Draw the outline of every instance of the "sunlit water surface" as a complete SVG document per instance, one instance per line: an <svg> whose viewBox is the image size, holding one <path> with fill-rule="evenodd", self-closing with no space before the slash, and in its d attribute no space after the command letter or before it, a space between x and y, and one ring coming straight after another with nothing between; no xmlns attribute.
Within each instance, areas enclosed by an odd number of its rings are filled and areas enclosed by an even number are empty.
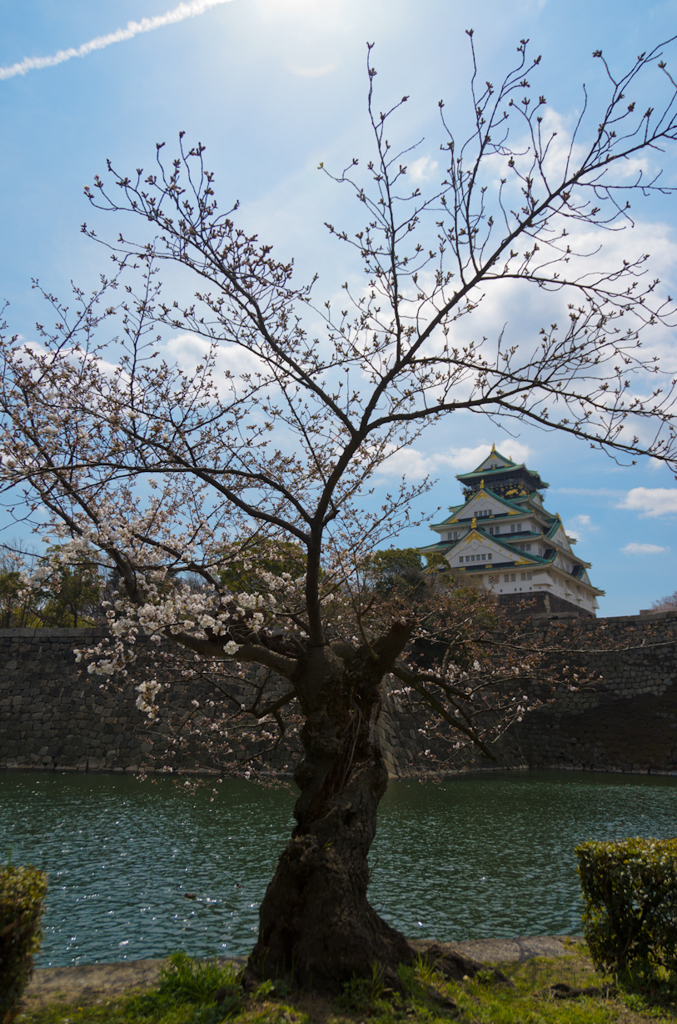
<svg viewBox="0 0 677 1024"><path fill-rule="evenodd" d="M0 771L0 863L11 848L14 863L33 863L48 872L50 886L39 967L162 956L179 947L194 955L247 953L256 936L258 907L292 823L293 796L287 789L269 790L241 780L224 781L214 802L209 802L209 789L188 797L165 778L153 783L116 775L49 774ZM372 851L371 901L385 918L411 937L452 939L580 932L580 901L573 846L587 838L610 839L634 835L664 838L677 835L677 779L549 772L472 775L439 784L402 781L391 783L381 806L379 829Z"/></svg>

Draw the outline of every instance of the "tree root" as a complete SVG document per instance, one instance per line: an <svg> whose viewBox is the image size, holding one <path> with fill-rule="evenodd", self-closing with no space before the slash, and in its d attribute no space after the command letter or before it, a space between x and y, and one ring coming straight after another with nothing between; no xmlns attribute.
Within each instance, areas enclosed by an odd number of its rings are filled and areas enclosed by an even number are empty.
<svg viewBox="0 0 677 1024"><path fill-rule="evenodd" d="M458 951L433 942L426 946L423 951L414 947L415 951L420 954L424 962L449 979L460 982L466 978L474 979L480 971L490 972L495 980L503 984L513 987L513 982L502 972L497 968L491 967L464 955Z"/></svg>

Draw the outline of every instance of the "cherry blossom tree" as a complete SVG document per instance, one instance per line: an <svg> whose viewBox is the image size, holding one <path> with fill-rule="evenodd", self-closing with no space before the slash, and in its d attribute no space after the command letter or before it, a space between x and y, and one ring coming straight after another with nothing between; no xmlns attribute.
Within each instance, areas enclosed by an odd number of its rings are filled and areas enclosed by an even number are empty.
<svg viewBox="0 0 677 1024"><path fill-rule="evenodd" d="M508 644L497 668L474 654L495 627L486 601L460 617L453 593L416 601L374 594L367 557L407 525L410 502L428 486L402 483L375 509L364 504L376 471L433 423L465 411L561 431L619 459L647 456L675 466L674 380L645 340L675 325L675 307L651 273L648 255L615 257L619 230L631 238L631 200L673 191L648 165L676 139L675 90L660 47L643 55L620 77L598 52L608 78L607 103L595 112L584 106L566 142L549 127L546 99L532 95L531 78L541 70L522 42L515 66L498 86L481 84L476 65L469 87L474 127L465 143L457 140L445 107L440 103L443 173L435 188L407 183L411 147L394 143L402 101L379 114L370 55L368 113L373 131L373 154L332 177L354 193L362 225L330 228L331 240L349 247L364 275L343 283L339 299L315 300L316 283L296 284L291 264L237 224L237 204L221 212L202 146L181 143L173 161L159 145L154 170L97 176L87 194L95 208L116 214L125 230L107 245L114 267L90 296L76 289L70 306L43 292L56 317L31 345L5 333L2 344L2 479L13 503L18 494L72 561L93 552L120 583L107 610L111 638L91 654L93 672L134 682L134 656L142 635L158 648L183 651L185 672L210 672L215 688L253 665L286 682L281 692L260 687L250 711L255 721L282 723L292 708L302 721L296 825L261 905L259 938L249 961L253 973L295 972L300 981L330 987L376 963L388 970L414 956L406 940L369 906L367 858L387 777L375 730L388 677L423 700L463 738L485 748L494 732L524 710L523 680L534 673L529 653L513 657ZM547 325L517 342L473 333L485 295L509 287L548 305ZM200 342L201 357L189 371L171 363L164 343L176 332ZM141 682L139 702L152 717L164 684L161 670ZM417 658L416 640L441 646L432 665ZM658 99L645 111L634 102L646 85ZM286 569L259 555L279 546ZM172 294L158 280L162 266L171 266Z"/></svg>
<svg viewBox="0 0 677 1024"><path fill-rule="evenodd" d="M662 598L654 602L651 607L654 612L661 612L677 610L677 591L671 595Z"/></svg>

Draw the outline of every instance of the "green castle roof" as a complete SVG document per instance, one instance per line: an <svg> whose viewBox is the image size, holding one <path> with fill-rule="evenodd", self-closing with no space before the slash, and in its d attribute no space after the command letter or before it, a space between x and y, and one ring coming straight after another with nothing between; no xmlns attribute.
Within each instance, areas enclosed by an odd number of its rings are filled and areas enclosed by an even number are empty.
<svg viewBox="0 0 677 1024"><path fill-rule="evenodd" d="M471 482L482 476L496 477L501 474L522 470L536 481L534 485L536 490L547 489L549 484L541 480L539 472L528 469L525 464L518 464L503 455L492 446L492 450L489 456L483 460L481 464L474 471L463 474L458 474L456 478L461 482ZM505 463L502 466L491 469L481 467L493 456Z"/></svg>
<svg viewBox="0 0 677 1024"><path fill-rule="evenodd" d="M518 512L522 515L526 515L530 514L529 510L522 507L522 505L515 500L507 498L495 492L489 488L485 488L485 493L490 495L510 510ZM448 525L460 511L462 511L466 506L475 496L476 492L465 502L457 506L450 507L449 510L450 515L444 520L439 523L429 525L431 529ZM554 518L543 509L539 509L539 513L544 515L548 518ZM526 498L532 498L534 492L530 495L526 495L521 499L522 503Z"/></svg>

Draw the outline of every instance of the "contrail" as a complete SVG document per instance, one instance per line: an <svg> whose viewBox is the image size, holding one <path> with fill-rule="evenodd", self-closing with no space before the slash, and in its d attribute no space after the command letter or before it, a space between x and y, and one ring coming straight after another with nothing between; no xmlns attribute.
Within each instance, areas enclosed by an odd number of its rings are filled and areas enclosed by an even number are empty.
<svg viewBox="0 0 677 1024"><path fill-rule="evenodd" d="M137 35L202 14L210 8L223 3L231 2L231 0L188 0L162 15L128 22L126 27L93 39L76 48L61 50L51 56L25 58L19 62L7 67L0 67L0 80L8 79L17 75L24 75L29 71L53 66L77 57L82 57L96 50L102 49L110 45L130 39Z"/></svg>

